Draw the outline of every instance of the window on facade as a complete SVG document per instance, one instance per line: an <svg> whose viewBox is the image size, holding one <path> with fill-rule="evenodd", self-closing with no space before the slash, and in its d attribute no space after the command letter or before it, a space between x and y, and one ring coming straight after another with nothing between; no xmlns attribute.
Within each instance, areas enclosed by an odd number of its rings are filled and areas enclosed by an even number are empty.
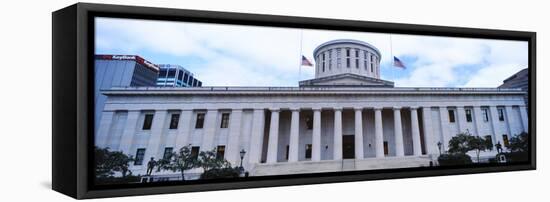
<svg viewBox="0 0 550 202"><path fill-rule="evenodd" d="M465 109L466 119L467 122L472 122L472 113L471 109Z"/></svg>
<svg viewBox="0 0 550 202"><path fill-rule="evenodd" d="M192 147L191 148L191 158L198 159L198 156L200 147L198 146L194 146Z"/></svg>
<svg viewBox="0 0 550 202"><path fill-rule="evenodd" d="M221 124L220 128L228 128L229 120L229 118L230 114L228 113L223 113L222 115Z"/></svg>
<svg viewBox="0 0 550 202"><path fill-rule="evenodd" d="M143 163L145 152L145 148L141 148L137 149L135 158L134 165L142 165Z"/></svg>
<svg viewBox="0 0 550 202"><path fill-rule="evenodd" d="M288 160L289 156L289 145L286 145L286 152L285 159Z"/></svg>
<svg viewBox="0 0 550 202"><path fill-rule="evenodd" d="M503 139L503 142L505 147L509 147L509 140L507 135L505 134L502 135Z"/></svg>
<svg viewBox="0 0 550 202"><path fill-rule="evenodd" d="M170 123L169 128L170 129L177 129L178 127L179 119L180 115L179 113L175 113L171 115Z"/></svg>
<svg viewBox="0 0 550 202"><path fill-rule="evenodd" d="M216 154L216 158L219 159L223 159L224 157L225 151L225 147L224 145L221 145L217 146Z"/></svg>
<svg viewBox="0 0 550 202"><path fill-rule="evenodd" d="M195 127L196 128L198 129L203 128L205 115L204 113L198 113L197 116Z"/></svg>
<svg viewBox="0 0 550 202"><path fill-rule="evenodd" d="M483 109L482 110L482 114L483 120L484 122L488 122L489 120L488 111L489 110L485 108Z"/></svg>
<svg viewBox="0 0 550 202"><path fill-rule="evenodd" d="M492 146L488 149L490 150L494 149L493 148L492 136L491 135L487 135L485 136L485 140L489 146L490 145Z"/></svg>
<svg viewBox="0 0 550 202"><path fill-rule="evenodd" d="M371 55L370 62L371 72L374 72L374 57L375 56Z"/></svg>
<svg viewBox="0 0 550 202"><path fill-rule="evenodd" d="M164 159L170 159L172 156L173 148L171 147L166 147L164 151L163 158Z"/></svg>
<svg viewBox="0 0 550 202"><path fill-rule="evenodd" d="M312 154L312 144L306 144L305 153L305 157L306 159L310 159Z"/></svg>
<svg viewBox="0 0 550 202"><path fill-rule="evenodd" d="M332 66L332 50L328 50L328 54L329 52L328 57L328 69L331 70Z"/></svg>
<svg viewBox="0 0 550 202"><path fill-rule="evenodd" d="M341 49L339 48L337 48L336 59L337 57L337 68L341 68Z"/></svg>
<svg viewBox="0 0 550 202"><path fill-rule="evenodd" d="M323 53L322 56L322 71L325 72L325 53Z"/></svg>
<svg viewBox="0 0 550 202"><path fill-rule="evenodd" d="M310 116L306 116L305 118L306 124L307 129L310 130L313 128L313 118L310 114Z"/></svg>
<svg viewBox="0 0 550 202"><path fill-rule="evenodd" d="M349 68L350 68L350 49L346 49L346 67Z"/></svg>
<svg viewBox="0 0 550 202"><path fill-rule="evenodd" d="M504 142L504 146L507 147L511 146L510 145L510 141L508 139L508 135L504 134L503 136L502 134L502 141Z"/></svg>
<svg viewBox="0 0 550 202"><path fill-rule="evenodd" d="M151 128L154 115L152 114L146 114L144 118L143 127L142 125L142 130L150 130Z"/></svg>
<svg viewBox="0 0 550 202"><path fill-rule="evenodd" d="M504 121L504 109L500 108L496 110L498 110L498 117L499 121Z"/></svg>
<svg viewBox="0 0 550 202"><path fill-rule="evenodd" d="M449 118L449 122L454 123L455 121L455 119L454 110L448 110Z"/></svg>

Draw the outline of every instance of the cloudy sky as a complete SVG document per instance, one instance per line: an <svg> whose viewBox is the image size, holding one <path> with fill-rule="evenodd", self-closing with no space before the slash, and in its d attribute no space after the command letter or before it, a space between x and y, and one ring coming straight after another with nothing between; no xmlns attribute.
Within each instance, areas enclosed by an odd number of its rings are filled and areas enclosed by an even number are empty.
<svg viewBox="0 0 550 202"><path fill-rule="evenodd" d="M394 81L396 86L403 87L497 87L505 79L516 72L528 66L528 42L518 41L475 39L426 36L389 34L264 27L174 22L164 21L96 18L96 54L120 54L139 55L155 64L178 64L193 72L198 79L202 81L204 86L298 86L298 81L314 78L314 68L305 66L299 67L301 54L314 63L312 54L315 47L324 42L336 39L353 39L365 41L377 47L382 53L381 72L382 79ZM392 54L400 59L408 68L402 69L391 66Z"/></svg>

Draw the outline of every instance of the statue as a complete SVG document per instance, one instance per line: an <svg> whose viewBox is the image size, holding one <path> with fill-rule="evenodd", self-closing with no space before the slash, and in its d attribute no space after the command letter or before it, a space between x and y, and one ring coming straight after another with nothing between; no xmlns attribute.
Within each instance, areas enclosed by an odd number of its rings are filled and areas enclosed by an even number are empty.
<svg viewBox="0 0 550 202"><path fill-rule="evenodd" d="M152 172L154 167L155 167L157 163L154 159L154 157L151 157L150 161L147 164L147 168L146 175L151 175Z"/></svg>

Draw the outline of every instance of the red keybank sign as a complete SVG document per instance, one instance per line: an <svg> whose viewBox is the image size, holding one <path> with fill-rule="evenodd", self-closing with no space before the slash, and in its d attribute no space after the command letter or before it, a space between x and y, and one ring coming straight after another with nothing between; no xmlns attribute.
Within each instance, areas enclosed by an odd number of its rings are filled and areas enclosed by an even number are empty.
<svg viewBox="0 0 550 202"><path fill-rule="evenodd" d="M143 65L156 72L160 72L159 71L160 68L156 65L146 60L139 56L135 55L96 55L95 59L110 60L131 60Z"/></svg>

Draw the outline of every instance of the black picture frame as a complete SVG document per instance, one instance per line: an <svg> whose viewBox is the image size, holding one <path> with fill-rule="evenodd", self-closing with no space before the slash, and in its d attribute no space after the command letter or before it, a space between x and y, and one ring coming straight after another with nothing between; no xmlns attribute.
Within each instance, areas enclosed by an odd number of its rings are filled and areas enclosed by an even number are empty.
<svg viewBox="0 0 550 202"><path fill-rule="evenodd" d="M77 199L122 196L187 192L311 184L387 179L481 173L527 170L536 170L536 32L530 32L482 29L407 24L296 17L177 9L78 3L54 12L52 16L52 76L52 121L52 154L52 189ZM530 154L528 163L503 165L469 166L461 166L441 168L415 168L294 175L290 177L280 176L268 176L259 178L242 180L217 180L185 184L174 183L127 186L116 186L98 187L92 183L93 169L93 106L93 80L94 17L108 17L212 23L320 29L390 33L492 39L520 40L528 42L529 72L529 108Z"/></svg>

